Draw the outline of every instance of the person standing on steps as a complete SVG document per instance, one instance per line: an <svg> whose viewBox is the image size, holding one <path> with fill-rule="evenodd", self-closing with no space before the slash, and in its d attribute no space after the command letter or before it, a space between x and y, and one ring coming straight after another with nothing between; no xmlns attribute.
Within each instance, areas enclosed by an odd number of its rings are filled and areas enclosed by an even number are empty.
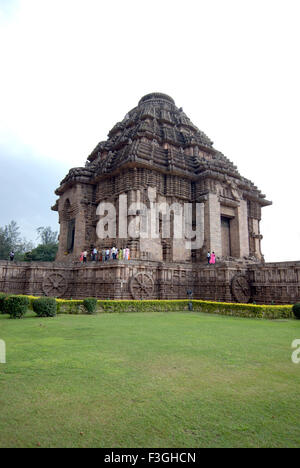
<svg viewBox="0 0 300 468"><path fill-rule="evenodd" d="M208 266L210 264L210 260L211 256L210 252L208 250L207 256L207 260Z"/></svg>
<svg viewBox="0 0 300 468"><path fill-rule="evenodd" d="M125 249L125 260L130 260L130 250L127 246Z"/></svg>
<svg viewBox="0 0 300 468"><path fill-rule="evenodd" d="M85 251L83 251L83 263L87 263L87 259L88 253L85 249Z"/></svg>
<svg viewBox="0 0 300 468"><path fill-rule="evenodd" d="M94 247L92 251L92 261L96 261L97 260L97 256L98 252L96 247Z"/></svg>
<svg viewBox="0 0 300 468"><path fill-rule="evenodd" d="M210 264L215 264L216 260L216 257L214 252L212 252L210 259Z"/></svg>

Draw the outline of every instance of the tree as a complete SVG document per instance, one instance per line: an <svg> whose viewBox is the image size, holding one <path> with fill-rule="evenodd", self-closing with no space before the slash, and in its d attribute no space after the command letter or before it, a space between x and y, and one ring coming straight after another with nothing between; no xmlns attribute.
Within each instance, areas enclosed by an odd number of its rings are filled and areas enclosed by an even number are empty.
<svg viewBox="0 0 300 468"><path fill-rule="evenodd" d="M46 245L57 244L58 239L58 235L57 231L52 231L52 230L50 226L46 227L39 227L37 230L38 234L38 238L42 239L41 240L41 245Z"/></svg>
<svg viewBox="0 0 300 468"><path fill-rule="evenodd" d="M50 226L46 227L40 227L37 229L38 237L42 242L35 248L28 252L24 256L24 261L39 261L50 262L55 260L56 254L58 249L57 232L52 231L51 227Z"/></svg>
<svg viewBox="0 0 300 468"><path fill-rule="evenodd" d="M0 259L7 259L10 251L12 250L11 247L11 243L7 237L7 235L5 231L5 228L0 228Z"/></svg>
<svg viewBox="0 0 300 468"><path fill-rule="evenodd" d="M33 245L31 242L27 242L26 239L22 239L19 231L20 229L15 221L11 221L9 224L3 227L0 227L0 259L7 260L11 251L15 251L15 260L23 260L24 253L28 250L33 249Z"/></svg>
<svg viewBox="0 0 300 468"><path fill-rule="evenodd" d="M41 244L37 247L28 252L24 255L24 261L37 261L50 262L55 260L56 255L58 248L58 244L52 244L54 243L50 244Z"/></svg>

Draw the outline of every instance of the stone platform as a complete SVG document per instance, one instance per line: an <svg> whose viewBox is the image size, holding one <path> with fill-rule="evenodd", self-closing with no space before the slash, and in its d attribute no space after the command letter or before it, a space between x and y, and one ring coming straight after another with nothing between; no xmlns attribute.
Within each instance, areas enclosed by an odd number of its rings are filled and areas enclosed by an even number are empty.
<svg viewBox="0 0 300 468"><path fill-rule="evenodd" d="M214 265L183 263L179 264L136 260L127 261L112 260L103 263L97 262L88 262L87 264L50 262L12 262L0 261L0 291L12 294L24 294L40 296L44 295L65 298L81 299L87 297L95 297L102 299L186 299L188 290L192 290L194 299L198 299L229 302L255 302L259 304L288 304L300 301L300 262L291 262L256 264L244 264L240 262L225 262Z"/></svg>

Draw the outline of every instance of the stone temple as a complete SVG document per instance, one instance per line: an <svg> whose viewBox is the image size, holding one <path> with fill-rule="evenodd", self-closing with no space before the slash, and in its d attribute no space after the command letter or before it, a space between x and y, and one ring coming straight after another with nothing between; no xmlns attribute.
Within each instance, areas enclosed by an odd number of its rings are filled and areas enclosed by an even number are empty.
<svg viewBox="0 0 300 468"><path fill-rule="evenodd" d="M60 226L59 247L56 261L52 263L22 263L0 262L0 291L7 292L71 298L95 297L105 299L186 299L188 290L196 299L233 302L277 303L282 304L300 301L300 262L265 263L261 250L261 235L260 230L261 208L271 204L252 182L239 174L236 166L225 156L213 147L212 141L193 124L181 108L177 108L173 99L167 95L155 92L142 97L137 106L112 128L106 141L99 143L88 157L85 166L71 169L56 191L58 199L52 209L58 212ZM90 252L95 247L99 250L113 247L130 249L130 260L114 260L81 264L78 259L83 250ZM206 257L208 251L216 253L216 263L208 266ZM112 226L112 231L103 232L98 228ZM194 242L192 230L200 242ZM131 235L135 231L140 235Z"/></svg>
<svg viewBox="0 0 300 468"><path fill-rule="evenodd" d="M185 240L176 239L170 234L169 238L148 239L116 238L115 243L117 247L130 247L132 259L165 262L201 263L206 260L207 250L214 251L219 260L240 260L254 262L262 262L260 228L261 208L270 204L253 183L240 175L233 163L220 152L215 149L211 140L191 122L182 109L177 108L172 98L162 93L152 93L143 97L135 108L128 112L123 120L115 125L109 133L107 141L100 142L90 155L84 168L72 168L55 193L60 197L53 209L59 212L60 231L58 261L77 260L83 248L89 250L94 246L100 249L110 244L107 240L99 241L96 234L97 208L102 201L113 203L118 214L120 194L127 194L128 209L133 204L149 207L150 203L165 203L170 206L174 203L178 205L202 203L204 207L204 242L201 248L188 250L183 245ZM137 210L140 221L143 216L143 210Z"/></svg>

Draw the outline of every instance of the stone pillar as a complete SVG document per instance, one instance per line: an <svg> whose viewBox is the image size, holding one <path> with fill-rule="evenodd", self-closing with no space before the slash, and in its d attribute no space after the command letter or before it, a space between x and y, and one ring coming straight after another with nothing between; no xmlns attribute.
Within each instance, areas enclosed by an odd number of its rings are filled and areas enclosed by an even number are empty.
<svg viewBox="0 0 300 468"><path fill-rule="evenodd" d="M132 234L129 227L130 225L132 229L135 225L137 232L139 228L138 217L136 213L137 209L138 211L137 205L140 201L140 191L136 190L130 190L128 193L128 238L124 247L128 247L130 249L130 253L131 259L140 259L140 239L129 236ZM131 213L134 204L136 204L134 214Z"/></svg>
<svg viewBox="0 0 300 468"><path fill-rule="evenodd" d="M75 232L73 253L72 257L79 260L81 252L86 248L89 254L90 245L87 245L86 240L86 225L85 212L84 205L80 202L83 198L82 187L78 184L76 187L75 200L77 211L76 209L75 226Z"/></svg>
<svg viewBox="0 0 300 468"><path fill-rule="evenodd" d="M59 209L59 222L60 226L59 239L58 253L57 251L56 259L57 261L61 261L65 260L65 255L67 243L68 227L68 221L64 219L64 213Z"/></svg>
<svg viewBox="0 0 300 468"><path fill-rule="evenodd" d="M239 206L235 210L235 217L231 220L230 224L231 244L231 248L232 256L236 258L249 257L249 242L248 219L247 203L245 200L241 200Z"/></svg>
<svg viewBox="0 0 300 468"><path fill-rule="evenodd" d="M221 227L221 213L219 200L217 194L208 193L208 199L205 203L204 213L205 219L205 241L207 250L214 251L217 257L222 255Z"/></svg>
<svg viewBox="0 0 300 468"><path fill-rule="evenodd" d="M247 201L241 199L240 204L240 205L237 209L237 214L239 226L239 243L240 249L239 256L242 257L248 257L249 255L249 241L248 220L248 216Z"/></svg>

